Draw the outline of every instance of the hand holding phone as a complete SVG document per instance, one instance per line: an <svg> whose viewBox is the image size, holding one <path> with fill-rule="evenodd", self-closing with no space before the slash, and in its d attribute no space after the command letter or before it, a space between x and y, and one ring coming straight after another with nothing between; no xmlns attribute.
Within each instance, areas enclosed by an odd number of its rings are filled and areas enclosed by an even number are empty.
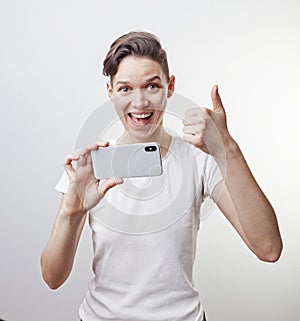
<svg viewBox="0 0 300 321"><path fill-rule="evenodd" d="M101 143L81 148L74 153L67 156L64 162L64 167L67 174L69 182L67 191L64 194L63 199L65 211L69 213L70 216L83 216L91 209L101 201L107 191L111 188L118 184L122 184L123 180L119 178L108 179L100 183L94 176L93 166L91 156L91 152L96 150L100 147L104 149L108 146L108 142L99 142Z"/></svg>

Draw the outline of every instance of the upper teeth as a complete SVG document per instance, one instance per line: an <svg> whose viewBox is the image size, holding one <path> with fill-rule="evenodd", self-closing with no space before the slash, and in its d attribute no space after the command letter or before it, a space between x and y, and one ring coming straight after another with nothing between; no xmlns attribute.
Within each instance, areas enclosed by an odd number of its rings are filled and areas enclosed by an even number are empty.
<svg viewBox="0 0 300 321"><path fill-rule="evenodd" d="M143 114L137 114L131 113L132 116L136 118L145 118L151 116L151 113Z"/></svg>

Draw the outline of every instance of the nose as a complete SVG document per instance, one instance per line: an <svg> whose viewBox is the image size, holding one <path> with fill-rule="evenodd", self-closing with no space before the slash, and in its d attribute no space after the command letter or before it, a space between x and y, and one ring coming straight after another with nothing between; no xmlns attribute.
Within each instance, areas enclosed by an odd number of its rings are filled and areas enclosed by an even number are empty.
<svg viewBox="0 0 300 321"><path fill-rule="evenodd" d="M135 109L140 109L148 106L149 105L149 101L144 89L135 89L132 94L131 103L132 107L137 108Z"/></svg>

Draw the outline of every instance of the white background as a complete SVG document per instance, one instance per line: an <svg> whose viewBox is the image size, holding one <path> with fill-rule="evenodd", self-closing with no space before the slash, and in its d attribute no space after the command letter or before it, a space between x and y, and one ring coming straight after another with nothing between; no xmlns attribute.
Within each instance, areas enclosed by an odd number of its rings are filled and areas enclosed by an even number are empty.
<svg viewBox="0 0 300 321"><path fill-rule="evenodd" d="M296 321L300 320L300 254L299 162L300 54L300 6L298 0L274 1L249 0L179 1L123 1L105 2L93 0L79 1L1 0L0 23L1 48L0 53L1 158L0 291L0 317L10 321L73 321L78 319L77 310L86 290L90 276L91 250L90 231L85 228L72 274L66 283L57 291L50 291L41 279L39 260L40 254L49 236L60 198L53 188L62 172L62 161L68 153L72 152L77 135L86 118L100 105L106 101L105 79L101 74L101 64L109 46L116 37L131 30L145 30L157 34L168 53L171 72L177 76L177 92L190 98L203 106L211 107L210 88L217 82L226 109L230 131L241 147L255 176L276 210L284 242L284 250L280 261L274 264L260 262L246 247L220 213L216 211L202 222L195 275L197 287L200 291L209 321Z"/></svg>

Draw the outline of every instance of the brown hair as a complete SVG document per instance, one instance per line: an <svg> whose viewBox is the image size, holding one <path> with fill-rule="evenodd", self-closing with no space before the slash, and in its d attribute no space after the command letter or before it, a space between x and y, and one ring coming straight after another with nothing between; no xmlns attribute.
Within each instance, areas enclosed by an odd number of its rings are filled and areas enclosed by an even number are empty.
<svg viewBox="0 0 300 321"><path fill-rule="evenodd" d="M103 63L103 75L110 76L112 82L113 77L117 72L118 66L123 58L131 55L141 57L147 57L159 63L166 78L169 82L169 70L166 52L161 46L159 39L154 35L150 33L146 32L130 32L123 35L116 39L112 44L109 50Z"/></svg>

